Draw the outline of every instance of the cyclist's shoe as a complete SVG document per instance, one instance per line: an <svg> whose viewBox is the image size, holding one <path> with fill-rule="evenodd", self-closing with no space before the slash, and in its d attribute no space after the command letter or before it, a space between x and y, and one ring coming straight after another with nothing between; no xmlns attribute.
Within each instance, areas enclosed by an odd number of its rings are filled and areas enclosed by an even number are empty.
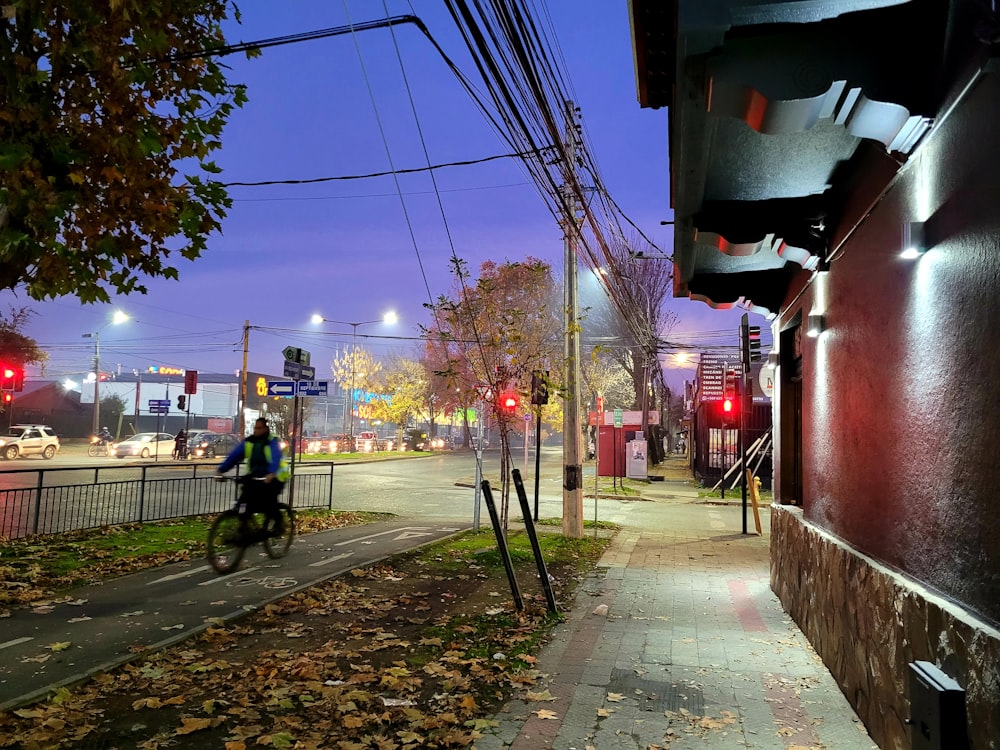
<svg viewBox="0 0 1000 750"><path fill-rule="evenodd" d="M285 535L285 528L283 523L280 523L273 526L269 532L271 537L275 537L279 538Z"/></svg>

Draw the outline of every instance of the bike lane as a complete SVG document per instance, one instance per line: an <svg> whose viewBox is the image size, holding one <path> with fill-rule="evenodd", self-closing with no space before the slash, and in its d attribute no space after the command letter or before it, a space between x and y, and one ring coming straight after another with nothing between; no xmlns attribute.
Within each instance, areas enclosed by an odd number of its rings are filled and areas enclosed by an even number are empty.
<svg viewBox="0 0 1000 750"><path fill-rule="evenodd" d="M416 523L412 521L392 521L324 531L297 538L287 557L273 561L258 544L248 550L239 571L219 576L203 558L174 564L75 589L59 600L15 610L0 626L0 710L7 710L36 700L55 688L73 683L196 635L214 624L235 619L280 598L346 572L447 537L469 528L468 523Z"/></svg>

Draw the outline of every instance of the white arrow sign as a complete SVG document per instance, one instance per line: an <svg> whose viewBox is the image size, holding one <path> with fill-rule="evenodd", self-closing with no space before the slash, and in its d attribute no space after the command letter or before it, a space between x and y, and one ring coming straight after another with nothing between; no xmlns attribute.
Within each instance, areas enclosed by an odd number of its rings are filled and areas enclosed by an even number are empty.
<svg viewBox="0 0 1000 750"><path fill-rule="evenodd" d="M267 393L271 396L295 396L295 381L268 381L267 386Z"/></svg>

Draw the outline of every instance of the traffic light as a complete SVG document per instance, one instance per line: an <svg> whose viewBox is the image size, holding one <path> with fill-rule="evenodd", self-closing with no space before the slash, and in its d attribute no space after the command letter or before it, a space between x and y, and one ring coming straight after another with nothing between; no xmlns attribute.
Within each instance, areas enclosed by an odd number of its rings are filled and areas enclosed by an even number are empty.
<svg viewBox="0 0 1000 750"><path fill-rule="evenodd" d="M761 332L759 326L750 326L746 315L744 315L740 327L740 347L741 361L744 366L744 371L748 373L751 362L759 361L761 358Z"/></svg>
<svg viewBox="0 0 1000 750"><path fill-rule="evenodd" d="M186 396L183 394L177 396L177 408L182 411L184 411L186 407Z"/></svg>
<svg viewBox="0 0 1000 750"><path fill-rule="evenodd" d="M548 384L546 380L548 373L541 371L533 371L532 375L531 396L531 403L534 405L543 405L548 403Z"/></svg>
<svg viewBox="0 0 1000 750"><path fill-rule="evenodd" d="M725 374L722 407L722 419L725 424L732 424L735 420L738 409L737 402L737 374L735 370L726 369Z"/></svg>
<svg viewBox="0 0 1000 750"><path fill-rule="evenodd" d="M519 399L516 393L508 392L501 395L499 405L502 413L508 415L513 415L517 410L519 403Z"/></svg>
<svg viewBox="0 0 1000 750"><path fill-rule="evenodd" d="M2 399L4 406L12 404L13 398L13 394L9 391L5 391L7 392L3 392L3 397Z"/></svg>
<svg viewBox="0 0 1000 750"><path fill-rule="evenodd" d="M14 367L13 384L13 390L19 392L23 391L25 376L23 367Z"/></svg>
<svg viewBox="0 0 1000 750"><path fill-rule="evenodd" d="M4 364L0 366L0 390L13 390L14 386L15 368L10 365Z"/></svg>

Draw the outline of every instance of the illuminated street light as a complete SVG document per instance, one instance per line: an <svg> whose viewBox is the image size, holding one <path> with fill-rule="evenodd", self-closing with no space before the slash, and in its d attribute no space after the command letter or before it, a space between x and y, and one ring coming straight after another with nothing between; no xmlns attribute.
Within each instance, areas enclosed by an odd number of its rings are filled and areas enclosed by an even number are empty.
<svg viewBox="0 0 1000 750"><path fill-rule="evenodd" d="M354 403L356 368L356 340L358 327L362 325L380 323L391 325L398 321L398 315L393 311L388 311L381 319L355 322L329 319L318 313L313 314L311 320L313 324L332 323L343 325L348 325L352 327L351 379L350 398L350 426L348 436L351 440L352 452L354 445L353 437L354 433Z"/></svg>
<svg viewBox="0 0 1000 750"><path fill-rule="evenodd" d="M111 325L116 325L128 321L130 316L120 310L116 310L113 315L111 321L92 333L87 333L82 335L83 338L94 338L94 358L93 362L94 376L94 390L93 435L99 434L100 409L100 395L99 391L100 375L100 352L99 348L100 332Z"/></svg>

